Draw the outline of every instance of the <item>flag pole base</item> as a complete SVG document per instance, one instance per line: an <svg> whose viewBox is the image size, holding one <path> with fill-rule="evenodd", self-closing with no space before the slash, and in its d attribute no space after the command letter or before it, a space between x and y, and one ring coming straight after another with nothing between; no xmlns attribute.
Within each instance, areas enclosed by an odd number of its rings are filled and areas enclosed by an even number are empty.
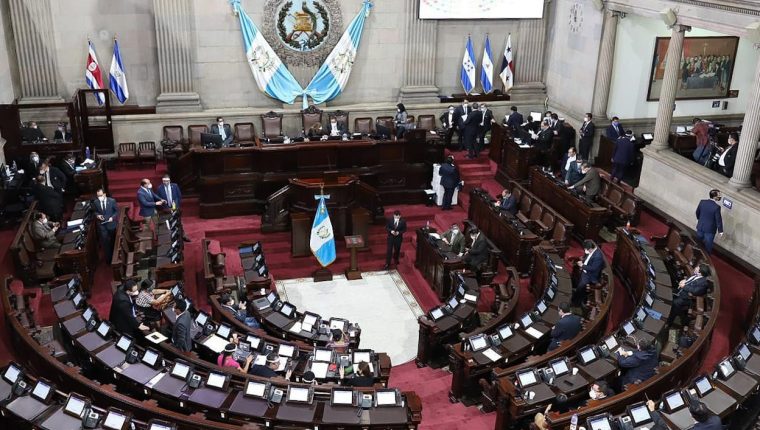
<svg viewBox="0 0 760 430"><path fill-rule="evenodd" d="M322 269L318 269L313 272L313 278L314 282L331 281L333 280L333 273L327 268L320 268Z"/></svg>

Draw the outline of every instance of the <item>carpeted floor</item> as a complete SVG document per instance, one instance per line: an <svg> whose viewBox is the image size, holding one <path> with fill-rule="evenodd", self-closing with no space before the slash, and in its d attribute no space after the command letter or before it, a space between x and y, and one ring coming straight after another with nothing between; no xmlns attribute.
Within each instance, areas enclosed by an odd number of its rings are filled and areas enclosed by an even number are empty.
<svg viewBox="0 0 760 430"><path fill-rule="evenodd" d="M192 240L185 248L185 287L188 294L207 311L206 292L199 289L195 279L201 266L201 238L213 239L213 245L233 256L237 253L237 244L243 240L256 239L262 240L269 268L276 280L309 276L318 265L313 257L290 258L290 233L261 234L259 216L240 216L211 220L199 219L197 199L190 196L183 201L183 220L186 231ZM460 222L467 217L468 191L473 186L483 187L495 196L502 188L494 179L495 165L482 155L479 160L462 160L463 153L455 153L465 184L458 207L448 212L423 205L387 207L388 213L399 208L410 225L402 246L402 258L397 269L422 309L426 311L439 303L437 298L421 275L413 266L415 243L413 231L427 222L439 229L446 229L453 222ZM495 414L481 414L477 408L448 403L448 392L452 376L445 371L427 368L419 369L411 362L393 367L389 386L416 391L423 400L423 429L447 429L490 430L494 427ZM708 372L744 334L748 300L753 290L753 280L720 258L713 257L721 285L721 314L703 370ZM125 169L109 171L110 194L122 205L134 206L135 194L141 178L146 177L158 184L166 168L160 164L154 169ZM372 226L368 242L370 250L359 253L359 264L363 271L380 270L384 264L385 234L383 226ZM111 269L104 261L96 269L93 295L90 301L103 317L108 315L111 298ZM617 279L615 285L617 298L612 310L608 331L616 327L620 321L630 317L633 305ZM13 262L6 250L15 233L13 229L0 231L0 267L4 275L13 273ZM40 295L31 305L38 309L36 316L42 325L53 324L54 318L49 297ZM647 236L665 233L667 228L662 221L644 211L639 229ZM0 364L14 358L12 351L4 323L0 329ZM521 280L519 311L528 310L536 301L527 290L527 280ZM338 261L331 267L334 273L341 273L348 266L348 253L344 246L338 245ZM239 259L227 258L228 275L242 274ZM480 310L487 309L493 294L485 290L481 295ZM614 243L605 243L601 247L610 262L614 252ZM581 255L577 242L568 252L568 256ZM502 272L497 279L505 279Z"/></svg>

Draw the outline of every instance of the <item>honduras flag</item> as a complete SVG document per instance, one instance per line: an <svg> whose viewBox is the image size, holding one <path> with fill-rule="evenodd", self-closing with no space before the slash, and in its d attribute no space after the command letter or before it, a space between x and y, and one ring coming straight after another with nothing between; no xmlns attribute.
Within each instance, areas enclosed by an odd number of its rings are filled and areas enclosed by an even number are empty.
<svg viewBox="0 0 760 430"><path fill-rule="evenodd" d="M474 87L475 83L475 57L471 39L469 35L463 57L460 78L462 86L466 94L470 93Z"/></svg>
<svg viewBox="0 0 760 430"><path fill-rule="evenodd" d="M241 6L239 0L229 0L239 18L247 59L255 80L260 90L273 98L289 104L294 103L295 99L303 93L303 89L279 58Z"/></svg>
<svg viewBox="0 0 760 430"><path fill-rule="evenodd" d="M336 252L334 235L333 230L324 199L330 197L321 194L315 197L319 202L315 217L313 222L310 239L310 249L321 265L325 267L333 263L336 258Z"/></svg>
<svg viewBox="0 0 760 430"><path fill-rule="evenodd" d="M492 54L491 49L490 40L488 35L486 35L484 51L482 60L481 77L481 83L484 93L489 93L492 91L493 73L493 69Z"/></svg>
<svg viewBox="0 0 760 430"><path fill-rule="evenodd" d="M305 90L303 100L304 109L308 106L307 96L311 96L315 105L331 100L340 95L345 87L350 76L362 35L365 22L372 4L369 0L365 0L361 10L352 21L336 45Z"/></svg>
<svg viewBox="0 0 760 430"><path fill-rule="evenodd" d="M122 105L129 98L129 94L126 77L120 53L120 49L117 40L114 38L114 44L112 61L109 74L110 82L110 89Z"/></svg>

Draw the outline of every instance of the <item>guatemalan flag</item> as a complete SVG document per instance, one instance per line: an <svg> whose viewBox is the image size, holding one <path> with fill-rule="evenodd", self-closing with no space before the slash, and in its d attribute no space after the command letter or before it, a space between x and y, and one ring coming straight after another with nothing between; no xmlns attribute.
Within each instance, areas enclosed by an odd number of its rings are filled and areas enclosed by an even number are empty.
<svg viewBox="0 0 760 430"><path fill-rule="evenodd" d="M500 75L499 75L504 85L504 90L505 92L512 88L514 81L514 65L512 55L511 34L509 34L507 40L506 46L504 52L502 65Z"/></svg>
<svg viewBox="0 0 760 430"><path fill-rule="evenodd" d="M469 94L475 86L475 82L476 72L474 51L471 38L468 36L461 67L460 79L462 86L466 94Z"/></svg>
<svg viewBox="0 0 760 430"><path fill-rule="evenodd" d="M229 0L239 18L247 59L257 85L262 92L276 99L289 104L294 103L295 99L303 93L303 89L279 58L241 6L239 0Z"/></svg>
<svg viewBox="0 0 760 430"><path fill-rule="evenodd" d="M312 227L310 239L310 249L322 267L326 267L335 261L336 257L336 250L333 230L325 202L325 198L330 198L320 193L320 195L315 197L319 202Z"/></svg>
<svg viewBox="0 0 760 430"><path fill-rule="evenodd" d="M88 55L85 74L86 84L92 89L104 89L102 74L96 55L94 47L88 39ZM105 102L105 94L100 92L95 94L99 105L103 105Z"/></svg>
<svg viewBox="0 0 760 430"><path fill-rule="evenodd" d="M372 4L369 0L365 0L361 10L352 21L336 45L305 90L303 101L304 109L308 106L307 96L311 96L315 105L331 100L341 94L349 79L362 35L364 26Z"/></svg>
<svg viewBox="0 0 760 430"><path fill-rule="evenodd" d="M126 77L121 57L118 43L116 39L114 39L114 44L112 61L109 74L110 89L122 105L129 98L129 94Z"/></svg>
<svg viewBox="0 0 760 430"><path fill-rule="evenodd" d="M484 93L491 93L493 86L493 69L492 54L489 36L486 35L484 51L482 60L481 77L481 84L483 88Z"/></svg>

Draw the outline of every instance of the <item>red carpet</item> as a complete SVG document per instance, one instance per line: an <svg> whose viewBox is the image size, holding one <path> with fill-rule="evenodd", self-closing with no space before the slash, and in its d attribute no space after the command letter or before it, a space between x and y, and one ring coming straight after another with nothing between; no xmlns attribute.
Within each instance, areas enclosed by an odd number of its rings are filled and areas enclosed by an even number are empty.
<svg viewBox="0 0 760 430"><path fill-rule="evenodd" d="M252 239L261 240L270 271L275 278L308 277L319 265L310 257L290 258L290 233L261 234L259 216L240 216L214 220L205 220L198 217L197 198L190 197L183 200L183 221L187 234L193 240L185 246L185 291L203 307L207 307L205 291L199 290L195 272L201 268L201 239L208 238L227 253L227 272L231 275L241 274L242 270L236 255L238 242ZM408 220L409 228L402 246L402 256L398 270L422 307L426 310L438 304L436 296L414 266L415 240L414 230L429 221L435 228L444 229L465 219L470 187L483 187L495 196L503 189L493 178L496 166L483 156L478 160L461 160L463 152L456 156L466 187L460 195L460 206L449 212L422 205L387 207L387 213L399 209ZM452 376L444 371L427 368L419 369L411 362L392 368L390 386L416 391L423 400L423 429L443 428L447 429L490 430L494 427L495 414L483 414L476 408L450 403L447 398ZM713 257L722 288L721 318L718 323L704 369L709 370L743 336L748 302L753 289L752 279L719 258ZM141 178L146 177L158 184L165 170L162 164L155 169L109 171L109 185L112 195L122 205L134 206L135 194ZM360 268L365 271L380 270L384 264L385 232L383 226L371 226L369 240L370 250L359 254ZM111 269L102 261L96 271L93 295L90 301L102 316L107 316L110 305ZM633 305L617 279L615 283L617 300L613 306L608 331L616 328L620 321L630 316ZM15 230L0 231L0 266L4 275L13 273L12 259L7 255L8 245L15 235ZM663 222L648 213L642 213L640 229L646 236L664 233L667 228ZM55 321L48 295L33 303L39 310L36 315L41 325L50 325ZM522 279L518 308L520 312L530 309L535 302L527 287L529 280ZM4 323L0 331L0 364L13 358ZM348 253L339 242L337 262L330 267L334 273L341 273L348 265ZM479 308L486 310L493 299L493 292L484 291ZM614 243L605 243L601 247L610 262L614 252ZM575 242L567 255L576 256L581 254L579 245ZM496 280L505 280L504 272Z"/></svg>

